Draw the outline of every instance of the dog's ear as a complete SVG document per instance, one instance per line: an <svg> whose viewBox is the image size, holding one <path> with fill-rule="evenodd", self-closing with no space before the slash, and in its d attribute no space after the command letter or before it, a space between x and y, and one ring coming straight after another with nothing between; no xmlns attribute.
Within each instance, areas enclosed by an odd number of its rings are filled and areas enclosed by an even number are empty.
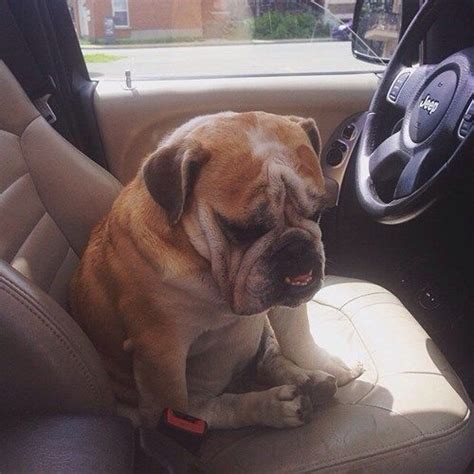
<svg viewBox="0 0 474 474"><path fill-rule="evenodd" d="M144 182L153 199L164 209L168 217L170 224L175 225L180 219L183 213L187 199L197 178L198 173L203 164L209 159L210 154L196 141L190 141L177 145L168 145L161 147L145 161L142 170Z"/></svg>
<svg viewBox="0 0 474 474"><path fill-rule="evenodd" d="M294 116L287 116L287 118L294 122L298 123L303 129L306 133L311 143L314 150L318 157L320 157L321 151L321 139L320 134L315 121L311 118L305 118Z"/></svg>

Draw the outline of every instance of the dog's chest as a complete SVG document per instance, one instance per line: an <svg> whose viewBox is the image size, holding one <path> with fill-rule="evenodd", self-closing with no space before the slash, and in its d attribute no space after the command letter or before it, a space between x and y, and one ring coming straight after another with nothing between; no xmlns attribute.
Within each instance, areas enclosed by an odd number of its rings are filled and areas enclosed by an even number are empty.
<svg viewBox="0 0 474 474"><path fill-rule="evenodd" d="M229 384L234 376L245 368L255 356L259 348L266 316L266 314L248 317L240 317L229 325L205 332L193 344L189 353L187 364L187 373L188 389L192 392L204 392L219 395Z"/></svg>

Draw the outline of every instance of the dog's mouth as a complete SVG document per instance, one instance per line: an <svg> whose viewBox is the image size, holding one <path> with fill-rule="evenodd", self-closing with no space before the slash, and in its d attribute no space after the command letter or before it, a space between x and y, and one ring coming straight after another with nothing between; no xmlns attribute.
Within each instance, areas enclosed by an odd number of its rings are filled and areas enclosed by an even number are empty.
<svg viewBox="0 0 474 474"><path fill-rule="evenodd" d="M297 275L289 276L284 277L284 281L287 285L294 286L308 286L313 280L313 270L309 270L311 271Z"/></svg>

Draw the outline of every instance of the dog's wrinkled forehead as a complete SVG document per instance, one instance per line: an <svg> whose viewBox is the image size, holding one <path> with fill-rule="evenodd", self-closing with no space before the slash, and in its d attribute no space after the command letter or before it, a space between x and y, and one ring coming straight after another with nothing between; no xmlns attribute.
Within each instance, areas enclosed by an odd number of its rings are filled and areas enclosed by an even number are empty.
<svg viewBox="0 0 474 474"><path fill-rule="evenodd" d="M300 124L288 118L265 113L254 112L241 114L227 113L195 119L195 124L187 124L189 134L211 152L212 158L202 171L202 177L199 184L201 196L208 196L217 207L223 209L231 209L234 214L248 215L261 207L262 202L280 200L288 196L299 211L314 211L318 199L323 199L325 194L324 182L318 156L307 133ZM213 183L212 189L206 188L206 183Z"/></svg>

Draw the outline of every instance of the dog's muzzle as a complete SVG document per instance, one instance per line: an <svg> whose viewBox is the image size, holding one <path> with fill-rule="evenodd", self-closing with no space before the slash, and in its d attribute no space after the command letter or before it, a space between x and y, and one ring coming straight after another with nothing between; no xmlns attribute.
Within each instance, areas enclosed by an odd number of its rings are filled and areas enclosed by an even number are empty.
<svg viewBox="0 0 474 474"><path fill-rule="evenodd" d="M309 296L311 296L320 288L323 275L324 256L319 253L314 242L307 237L298 234L288 239L282 244L277 247L275 251L270 257L270 273L272 281L275 283L275 290L273 296L278 304L291 306L299 304Z"/></svg>
<svg viewBox="0 0 474 474"><path fill-rule="evenodd" d="M295 307L309 300L321 286L324 273L324 254L321 242L306 231L299 229L290 229L277 240L271 243L263 253L254 261L243 286L238 290L237 301L237 314L255 314L266 310L274 306L286 306Z"/></svg>

